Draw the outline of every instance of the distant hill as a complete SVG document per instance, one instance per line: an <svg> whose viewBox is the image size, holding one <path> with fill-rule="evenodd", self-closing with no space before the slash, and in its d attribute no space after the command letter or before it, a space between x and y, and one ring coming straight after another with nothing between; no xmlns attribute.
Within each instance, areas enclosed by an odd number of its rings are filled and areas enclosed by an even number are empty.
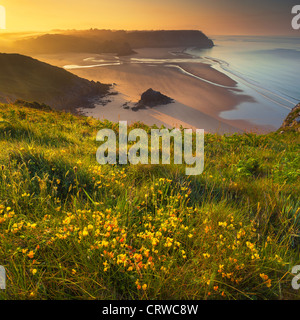
<svg viewBox="0 0 300 320"><path fill-rule="evenodd" d="M132 54L134 53L129 44L124 41L125 40L119 39L118 41L114 40L106 40L94 38L87 37L78 35L58 34L46 34L36 37L27 39L19 40L14 43L15 48L20 52L37 53L57 53L78 52L101 53L115 53L120 56Z"/></svg>
<svg viewBox="0 0 300 320"><path fill-rule="evenodd" d="M67 31L59 31L55 34L46 34L20 40L15 42L15 46L18 52L41 53L83 52L98 53L115 53L120 56L134 53L133 49L147 47L169 47L192 46L203 48L210 48L214 45L212 41L200 31L192 30L156 31L118 31L91 29L80 31L75 30Z"/></svg>
<svg viewBox="0 0 300 320"><path fill-rule="evenodd" d="M189 46L193 46L201 48L210 48L214 46L213 41L208 38L205 34L200 31L194 30L173 30L169 31L142 31L126 32L126 41L130 44L132 48L151 47L166 47Z"/></svg>
<svg viewBox="0 0 300 320"><path fill-rule="evenodd" d="M98 82L90 81L79 77L61 68L50 65L27 56L16 54L8 54L0 53L0 99L2 102L7 101L13 101L17 99L23 99L29 101L35 101L47 104L56 109L60 109L71 110L88 102L88 99L94 96L100 96L106 93L109 89L109 85L105 85Z"/></svg>

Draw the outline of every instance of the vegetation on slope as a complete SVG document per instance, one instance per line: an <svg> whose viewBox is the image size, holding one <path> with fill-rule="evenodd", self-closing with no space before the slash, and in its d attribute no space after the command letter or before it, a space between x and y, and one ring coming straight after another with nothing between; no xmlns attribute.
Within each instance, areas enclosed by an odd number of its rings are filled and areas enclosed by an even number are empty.
<svg viewBox="0 0 300 320"><path fill-rule="evenodd" d="M81 106L82 103L87 101L90 97L101 96L108 92L109 86L98 82L90 81L79 77L61 68L53 66L29 57L17 54L10 54L0 53L0 99L4 102L8 100L22 99L32 101L37 101L41 103L45 103L57 109L74 110L74 106Z"/></svg>
<svg viewBox="0 0 300 320"><path fill-rule="evenodd" d="M283 133L289 131L300 132L300 103L294 107L288 115L284 121L278 132Z"/></svg>
<svg viewBox="0 0 300 320"><path fill-rule="evenodd" d="M7 289L0 292L0 298L7 299L273 299L297 298L299 293L291 288L292 266L300 264L299 249L299 193L300 135L291 131L282 135L275 133L266 135L244 134L225 135L205 134L205 169L202 175L195 177L185 177L185 166L171 165L98 165L94 156L99 145L95 140L96 134L100 128L118 129L118 124L56 111L48 111L19 106L1 104L0 109L0 136L1 140L0 169L0 263L7 270ZM150 128L138 123L132 127L141 127L149 132Z"/></svg>

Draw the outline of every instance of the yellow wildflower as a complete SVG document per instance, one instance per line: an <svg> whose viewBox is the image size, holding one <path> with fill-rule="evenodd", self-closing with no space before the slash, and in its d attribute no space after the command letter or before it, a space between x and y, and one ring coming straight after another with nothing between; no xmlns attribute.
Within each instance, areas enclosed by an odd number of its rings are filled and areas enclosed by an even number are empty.
<svg viewBox="0 0 300 320"><path fill-rule="evenodd" d="M87 228L85 228L82 233L83 236L88 236L89 234L87 230L85 229Z"/></svg>
<svg viewBox="0 0 300 320"><path fill-rule="evenodd" d="M27 255L28 257L32 259L33 258L35 253L31 250Z"/></svg>
<svg viewBox="0 0 300 320"><path fill-rule="evenodd" d="M265 281L269 280L268 279L268 275L267 275L263 273L259 275L261 276L260 277Z"/></svg>

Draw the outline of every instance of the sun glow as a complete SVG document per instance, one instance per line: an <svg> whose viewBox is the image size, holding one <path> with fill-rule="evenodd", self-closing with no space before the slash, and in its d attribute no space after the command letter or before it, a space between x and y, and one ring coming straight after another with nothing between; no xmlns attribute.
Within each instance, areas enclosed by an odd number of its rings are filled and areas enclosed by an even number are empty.
<svg viewBox="0 0 300 320"><path fill-rule="evenodd" d="M6 29L6 11L4 6L0 5L0 29Z"/></svg>
<svg viewBox="0 0 300 320"><path fill-rule="evenodd" d="M41 31L47 31L55 29L83 29L96 28L100 29L151 30L200 30L209 35L226 34L275 35L295 33L291 26L291 16L292 0L287 0L274 4L274 0L267 0L260 2L249 0L240 1L236 0L211 1L207 0L196 1L192 0L126 0L101 1L97 0L45 0L41 1L33 0L22 1L18 0L1 0L0 18L0 29L5 23L5 8L6 10L6 26L7 32Z"/></svg>

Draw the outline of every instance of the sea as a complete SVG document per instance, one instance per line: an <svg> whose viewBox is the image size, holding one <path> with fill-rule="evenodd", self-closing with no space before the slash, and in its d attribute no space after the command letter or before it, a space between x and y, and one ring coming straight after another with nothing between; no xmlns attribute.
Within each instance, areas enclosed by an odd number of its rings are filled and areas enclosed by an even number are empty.
<svg viewBox="0 0 300 320"><path fill-rule="evenodd" d="M185 52L197 58L204 58L216 69L226 74L237 82L239 88L252 97L256 101L243 102L234 109L229 111L222 112L220 116L226 119L246 119L258 124L278 127L293 107L300 102L300 34L299 37L274 37L252 36L212 36L215 46L210 49L187 48Z"/></svg>
<svg viewBox="0 0 300 320"><path fill-rule="evenodd" d="M266 127L270 131L279 128L287 115L300 101L300 34L299 37L231 36L210 36L216 46L209 49L200 49L196 47L189 47L179 52L168 52L174 56L168 59L128 57L113 57L109 60L101 60L91 57L84 59L84 65L66 65L65 69L84 68L91 68L105 66L116 66L126 63L135 64L140 63L152 66L161 65L174 68L187 75L217 86L223 86L211 82L187 71L182 66L182 62L195 63L208 63L215 69L227 75L238 83L235 88L245 95L250 97L232 109L218 114L221 118L232 120L246 120L251 123Z"/></svg>

